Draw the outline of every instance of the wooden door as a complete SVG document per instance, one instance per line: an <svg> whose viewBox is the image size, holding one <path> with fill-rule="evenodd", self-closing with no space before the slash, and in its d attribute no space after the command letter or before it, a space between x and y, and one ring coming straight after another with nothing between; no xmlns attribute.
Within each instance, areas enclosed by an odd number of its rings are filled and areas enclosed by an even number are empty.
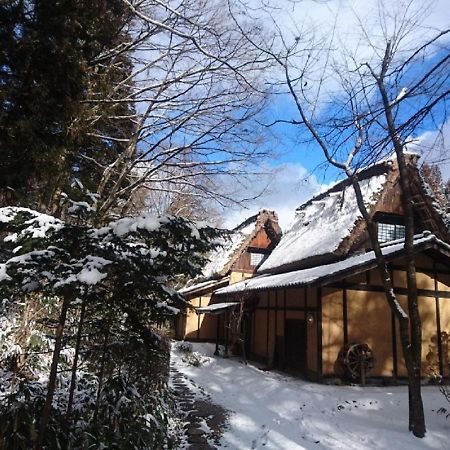
<svg viewBox="0 0 450 450"><path fill-rule="evenodd" d="M286 370L303 374L306 372L307 364L307 335L306 320L290 319L285 321L285 366Z"/></svg>

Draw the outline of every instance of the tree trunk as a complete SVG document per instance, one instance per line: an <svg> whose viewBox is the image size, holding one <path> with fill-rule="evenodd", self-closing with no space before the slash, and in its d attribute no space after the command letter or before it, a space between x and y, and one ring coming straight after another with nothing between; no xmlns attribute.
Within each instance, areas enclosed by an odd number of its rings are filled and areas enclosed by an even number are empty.
<svg viewBox="0 0 450 450"><path fill-rule="evenodd" d="M353 178L352 183L355 190L358 205L366 222L371 242L376 258L386 297L390 307L399 323L401 344L405 362L408 378L409 410L409 429L417 437L424 437L426 431L421 390L421 373L420 369L421 359L421 326L417 300L417 291L415 281L415 267L413 251L413 239L407 249L407 242L405 238L405 257L407 261L408 301L408 316L404 313L395 295L392 282L378 239L376 227L365 208L362 194L357 179ZM411 273L413 273L413 283L411 283Z"/></svg>
<svg viewBox="0 0 450 450"><path fill-rule="evenodd" d="M70 303L70 298L64 297L62 305L55 338L55 347L53 352L52 361L49 377L46 399L41 418L38 437L36 444L36 450L42 450L45 439L46 430L49 421L52 403L56 385L57 370L62 344L62 338L67 315L67 311Z"/></svg>
<svg viewBox="0 0 450 450"><path fill-rule="evenodd" d="M76 384L76 380L77 366L81 341L82 330L84 322L85 313L86 305L86 300L83 298L78 326L76 340L75 348L74 359L71 372L71 381L69 391L69 396L66 414L69 417L72 411L74 393Z"/></svg>
<svg viewBox="0 0 450 450"><path fill-rule="evenodd" d="M403 154L399 147L399 152L397 156L400 174L400 178L402 187L402 203L405 213L405 223L406 227L405 244L406 271L407 277L408 305L408 312L410 320L410 344L409 351L411 354L411 362L409 367L407 366L409 382L409 428L416 437L424 437L426 432L425 420L423 406L421 391L421 371L422 349L422 326L419 311L417 287L413 245L414 239L414 219L412 207L412 197L408 177L408 171L405 162Z"/></svg>
<svg viewBox="0 0 450 450"><path fill-rule="evenodd" d="M104 371L106 359L107 350L109 335L109 327L106 331L105 336L103 347L101 364L100 369L99 377L99 381L96 400L94 413L93 418L94 423L96 423L97 422L99 407L101 391L102 391L104 375Z"/></svg>
<svg viewBox="0 0 450 450"><path fill-rule="evenodd" d="M397 158L401 191L401 199L405 221L405 241L404 248L405 252L408 300L408 310L410 329L402 333L410 332L410 344L407 348L403 347L409 383L409 428L415 436L421 438L425 436L426 430L421 391L422 326L419 312L415 262L414 257L414 218L413 203L409 178L409 172L404 153L404 143L397 129L391 103L385 85L385 78L392 60L392 44L388 40L385 51L380 72L378 76L371 70L381 96L388 134Z"/></svg>

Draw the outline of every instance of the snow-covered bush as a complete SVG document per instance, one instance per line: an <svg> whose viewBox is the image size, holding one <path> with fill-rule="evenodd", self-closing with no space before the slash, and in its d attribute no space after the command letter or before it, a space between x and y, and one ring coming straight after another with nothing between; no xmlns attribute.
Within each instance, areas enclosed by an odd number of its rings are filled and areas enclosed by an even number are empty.
<svg viewBox="0 0 450 450"><path fill-rule="evenodd" d="M204 357L203 356L196 352L189 352L191 353L186 353L182 358L182 360L186 363L195 367L199 367L206 363L209 359Z"/></svg>
<svg viewBox="0 0 450 450"><path fill-rule="evenodd" d="M440 338L440 343L442 350L442 355L439 354L439 340L437 335L432 336L430 342L427 354L426 355L426 365L424 368L424 373L427 374L430 379L435 381L439 381L440 375L440 357L444 358L443 359L442 364L444 367L448 367L450 363L449 359L450 341L450 333L442 330Z"/></svg>
<svg viewBox="0 0 450 450"><path fill-rule="evenodd" d="M192 343L184 341L179 341L181 342L176 343L176 349L181 352L184 353L192 353L193 349Z"/></svg>

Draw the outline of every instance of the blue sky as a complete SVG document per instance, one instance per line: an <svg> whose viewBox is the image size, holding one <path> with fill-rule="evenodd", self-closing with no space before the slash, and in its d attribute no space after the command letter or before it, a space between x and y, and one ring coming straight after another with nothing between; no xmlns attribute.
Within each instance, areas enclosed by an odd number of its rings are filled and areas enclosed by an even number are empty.
<svg viewBox="0 0 450 450"><path fill-rule="evenodd" d="M262 196L250 204L247 210L238 209L228 216L226 226L232 226L263 207L274 209L278 212L282 226L286 228L294 216L295 208L319 191L340 177L339 171L324 164L324 156L316 144L310 142L302 127L283 124L279 124L273 127L274 140L270 144L275 146L278 157L270 162L271 166L276 169L271 181L269 190ZM376 11L376 0L339 0L319 1L306 0L296 5L300 10L290 9L288 14L283 17L283 12L279 11L278 21L285 22L282 28L287 30L294 22L297 27L299 20L306 21L325 29L332 23L336 23L336 38L346 45L358 47L360 57L369 57L370 50L362 46L357 40L357 33L353 32L358 25L356 15L371 21L370 11ZM438 162L445 178L450 178L450 157L440 154L438 150L429 150L439 137L435 127L442 125L442 120L446 120L443 114L438 114L440 122L436 123L428 119L413 137L418 139L418 145L413 149L421 151L423 157L431 162ZM430 3L427 7L427 15L420 16L419 25L423 27L423 33L435 33L428 26L443 29L450 23L450 10L446 1L439 0ZM269 122L274 119L298 119L298 114L291 98L280 96L276 102L272 102L266 114ZM410 79L426 69L434 60L429 60L410 70L399 83L399 87L410 84ZM400 114L407 114L411 107L415 108L424 100L417 97L404 102ZM425 2L413 0L408 3L410 8L423 8ZM450 120L443 128L443 133L450 138ZM264 180L254 180L254 189L260 188ZM336 87L330 80L329 92L336 92ZM415 41L404 43L410 45L409 49L414 48ZM420 42L419 31L415 38ZM324 116L328 111L321 111ZM306 17L304 11L309 11ZM391 93L394 99L396 93Z"/></svg>

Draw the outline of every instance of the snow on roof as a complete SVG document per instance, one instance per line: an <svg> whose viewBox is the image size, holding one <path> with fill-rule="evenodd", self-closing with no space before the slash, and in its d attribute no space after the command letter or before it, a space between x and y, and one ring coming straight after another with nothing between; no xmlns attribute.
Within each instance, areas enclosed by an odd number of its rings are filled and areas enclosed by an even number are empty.
<svg viewBox="0 0 450 450"><path fill-rule="evenodd" d="M450 232L450 215L447 207L439 200L437 195L432 188L430 184L421 171L419 171L419 175L422 189L425 195L425 196L429 198L432 204L433 208L435 212L439 217L447 230Z"/></svg>
<svg viewBox="0 0 450 450"><path fill-rule="evenodd" d="M218 240L219 247L210 254L209 259L202 272L202 276L205 278L210 278L222 272L230 261L233 256L240 248L245 241L254 233L260 216L267 213L266 210L261 210L259 213L247 219L224 236Z"/></svg>
<svg viewBox="0 0 450 450"><path fill-rule="evenodd" d="M218 242L220 246L210 254L209 260L203 269L202 274L205 278L209 278L221 272L230 259L233 254L241 245L252 232L256 224L252 223L239 230L230 232L231 233L222 238Z"/></svg>
<svg viewBox="0 0 450 450"><path fill-rule="evenodd" d="M284 233L278 245L258 269L259 274L287 265L292 264L313 256L319 256L333 253L337 250L343 239L350 235L358 219L362 217L357 205L355 193L353 187L349 185L348 180L344 180L323 193L318 195L301 206L296 211L296 216L289 231ZM371 166L369 174L364 179L361 171L360 184L366 206L371 206L375 203L385 184L390 165L387 161L375 166Z"/></svg>
<svg viewBox="0 0 450 450"><path fill-rule="evenodd" d="M370 267L376 265L375 255L373 251L351 257L341 261L320 266L273 275L268 274L245 280L217 290L214 294L218 295L233 294L243 292L266 290L273 288L299 287L314 284L318 284L322 281L340 276L344 277L350 272L355 273L355 269L361 269L357 273L365 271ZM450 246L429 233L420 234L415 236L414 245L416 247L421 244L430 243L436 243L450 252ZM404 246L403 240L392 241L391 245L385 245L382 249L383 256L392 258L403 252Z"/></svg>
<svg viewBox="0 0 450 450"><path fill-rule="evenodd" d="M188 295L201 290L217 287L220 284L229 282L230 278L231 277L226 277L219 280L214 279L210 280L209 280L189 286L187 286L183 288L178 290L178 293L182 295Z"/></svg>
<svg viewBox="0 0 450 450"><path fill-rule="evenodd" d="M198 314L208 313L213 314L219 314L219 313L236 305L240 303L236 302L225 302L223 303L218 303L206 306L207 307L200 307L196 308L197 315Z"/></svg>

